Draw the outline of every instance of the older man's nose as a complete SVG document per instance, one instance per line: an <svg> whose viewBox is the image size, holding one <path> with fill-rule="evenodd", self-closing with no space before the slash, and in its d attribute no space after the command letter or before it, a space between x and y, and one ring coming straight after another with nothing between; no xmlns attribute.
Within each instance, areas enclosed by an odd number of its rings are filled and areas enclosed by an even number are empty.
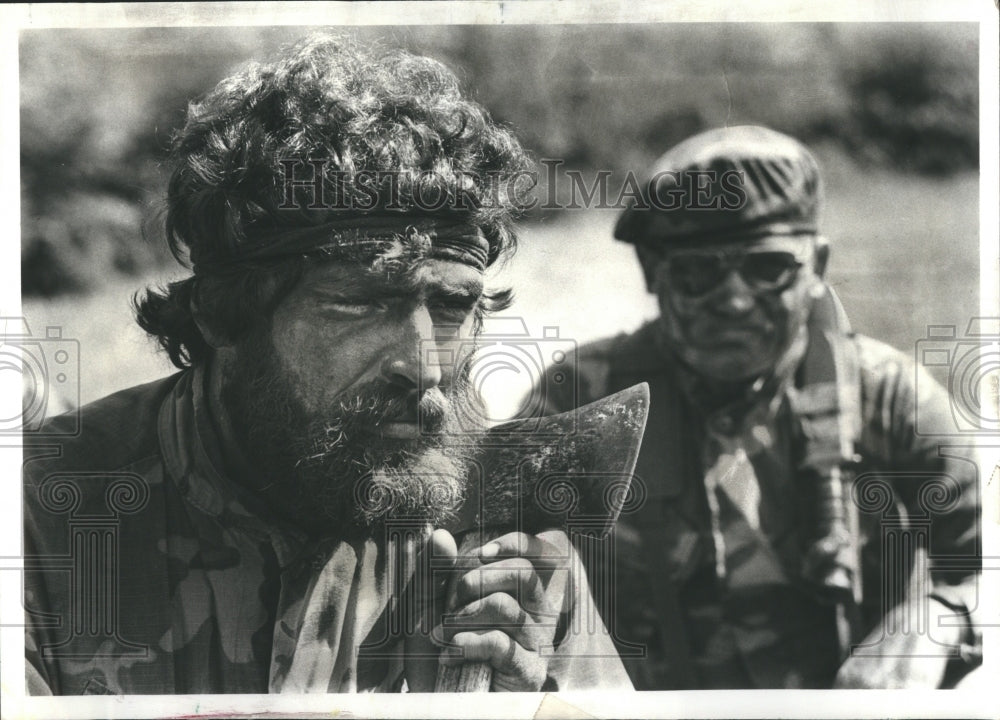
<svg viewBox="0 0 1000 720"><path fill-rule="evenodd" d="M714 307L720 313L732 316L738 316L746 314L754 308L756 301L755 295L753 291L736 270L731 270L723 283L717 291Z"/></svg>
<svg viewBox="0 0 1000 720"><path fill-rule="evenodd" d="M439 385L442 379L441 365L435 361L434 323L426 305L421 304L399 323L397 336L393 338L384 356L381 367L381 374L385 380L404 389L424 391Z"/></svg>

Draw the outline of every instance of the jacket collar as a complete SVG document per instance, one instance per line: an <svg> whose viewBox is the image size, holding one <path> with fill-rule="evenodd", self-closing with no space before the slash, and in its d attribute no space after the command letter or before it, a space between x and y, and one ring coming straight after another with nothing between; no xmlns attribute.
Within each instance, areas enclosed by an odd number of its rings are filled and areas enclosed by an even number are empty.
<svg viewBox="0 0 1000 720"><path fill-rule="evenodd" d="M267 511L266 504L230 475L233 468L249 468L249 464L231 444L223 444L209 409L208 396L208 368L204 365L199 365L184 372L172 391L165 399L160 409L158 429L165 465L184 499L203 513L216 519L228 526L238 526L251 533L268 537L282 566L287 565L299 555L305 544L305 534L273 519Z"/></svg>

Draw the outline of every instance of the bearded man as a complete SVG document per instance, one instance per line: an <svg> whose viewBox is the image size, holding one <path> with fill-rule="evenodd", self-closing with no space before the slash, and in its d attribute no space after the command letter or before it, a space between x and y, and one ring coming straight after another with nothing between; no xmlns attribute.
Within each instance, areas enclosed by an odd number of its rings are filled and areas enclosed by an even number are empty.
<svg viewBox="0 0 1000 720"><path fill-rule="evenodd" d="M466 353L485 313L503 306L509 294L484 292L484 270L513 247L515 201L503 191L529 165L518 141L460 94L454 75L432 59L320 37L298 45L271 64L251 64L194 104L175 139L165 227L174 255L190 260L194 275L136 299L137 322L157 339L181 373L115 394L81 409L81 432L57 446L26 449L25 488L28 689L34 693L229 693L433 690L442 646L445 665L477 660L492 665L494 689L525 690L630 686L606 635L567 634L568 619L589 609L589 589L559 558L575 558L563 533L506 534L479 549L480 565L450 573L457 546L444 526L462 503L470 456L470 418L483 417L458 361L438 364L428 357ZM44 435L58 434L65 418L54 418ZM444 610L463 622L441 628Z"/></svg>

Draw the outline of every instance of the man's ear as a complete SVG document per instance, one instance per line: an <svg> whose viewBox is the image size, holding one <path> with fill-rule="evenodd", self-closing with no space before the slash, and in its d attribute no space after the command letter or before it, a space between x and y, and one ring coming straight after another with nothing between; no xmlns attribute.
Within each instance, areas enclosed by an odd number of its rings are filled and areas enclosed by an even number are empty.
<svg viewBox="0 0 1000 720"><path fill-rule="evenodd" d="M830 251L830 246L826 237L820 235L815 237L815 261L814 272L818 277L823 278L826 272Z"/></svg>

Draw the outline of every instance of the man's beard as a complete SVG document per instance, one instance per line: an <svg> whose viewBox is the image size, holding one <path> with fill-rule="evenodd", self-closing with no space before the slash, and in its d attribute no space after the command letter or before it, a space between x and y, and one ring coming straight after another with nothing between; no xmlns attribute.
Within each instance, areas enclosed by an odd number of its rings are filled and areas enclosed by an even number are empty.
<svg viewBox="0 0 1000 720"><path fill-rule="evenodd" d="M302 405L267 333L258 331L239 346L232 373L222 392L239 444L262 482L257 489L276 514L312 536L334 536L347 539L374 535L377 528L393 518L419 519L437 526L452 518L462 503L477 431L482 430L483 406L465 377L456 379L446 393L434 387L418 398L416 392L378 380L338 395L326 413L308 413ZM378 428L401 417L420 422L420 437L409 441L382 436Z"/></svg>

